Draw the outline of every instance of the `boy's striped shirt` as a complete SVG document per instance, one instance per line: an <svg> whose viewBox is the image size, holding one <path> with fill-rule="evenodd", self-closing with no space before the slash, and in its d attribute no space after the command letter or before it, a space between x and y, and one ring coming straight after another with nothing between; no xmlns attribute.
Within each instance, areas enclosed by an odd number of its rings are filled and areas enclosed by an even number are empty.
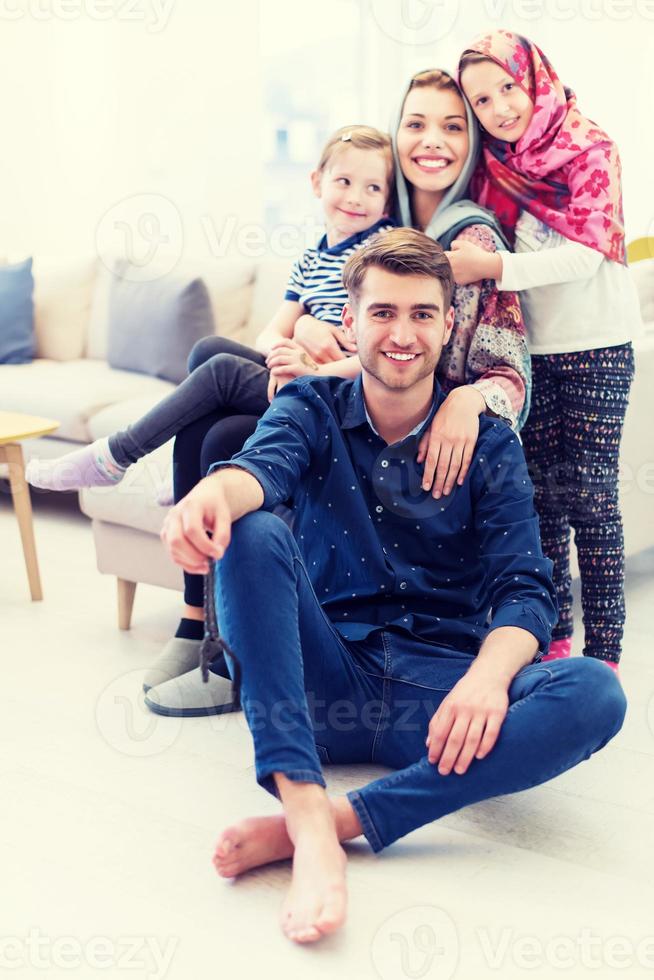
<svg viewBox="0 0 654 980"><path fill-rule="evenodd" d="M342 309L348 298L342 282L343 268L350 255L357 249L363 246L369 238L378 232L387 230L393 227L393 222L388 217L384 217L373 226L345 240L332 248L328 247L326 235L322 237L317 246L308 248L293 265L285 294L285 299L302 303L307 313L320 320L340 326Z"/></svg>

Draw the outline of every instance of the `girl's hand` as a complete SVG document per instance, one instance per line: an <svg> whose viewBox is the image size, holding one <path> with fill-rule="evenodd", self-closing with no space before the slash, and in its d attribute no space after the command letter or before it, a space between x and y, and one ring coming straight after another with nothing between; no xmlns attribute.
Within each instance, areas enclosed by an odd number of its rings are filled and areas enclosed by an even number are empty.
<svg viewBox="0 0 654 980"><path fill-rule="evenodd" d="M270 404L275 396L287 382L288 382L294 379L290 376L285 376L281 375L277 376L271 374L268 385L267 397Z"/></svg>
<svg viewBox="0 0 654 980"><path fill-rule="evenodd" d="M459 285L466 285L485 279L491 279L500 280L502 276L502 260L499 252L489 252L477 245L467 240L452 241L451 251L444 252L450 263L455 281Z"/></svg>
<svg viewBox="0 0 654 980"><path fill-rule="evenodd" d="M317 373L319 366L300 344L290 340L277 343L271 350L266 359L266 364L272 375L279 376L284 375L292 378Z"/></svg>
<svg viewBox="0 0 654 980"><path fill-rule="evenodd" d="M319 363L326 363L341 359L347 356L342 347L354 354L357 349L355 343L348 341L343 330L336 326L318 320L311 315L305 314L298 319L294 331L293 338L300 342L309 355Z"/></svg>
<svg viewBox="0 0 654 980"><path fill-rule="evenodd" d="M429 429L420 440L417 463L425 462L422 485L423 490L431 490L434 498L439 499L442 494L448 495L456 483L462 484L467 474L479 434L479 416L486 408L486 403L480 392L470 385L465 385L451 391L436 414Z"/></svg>

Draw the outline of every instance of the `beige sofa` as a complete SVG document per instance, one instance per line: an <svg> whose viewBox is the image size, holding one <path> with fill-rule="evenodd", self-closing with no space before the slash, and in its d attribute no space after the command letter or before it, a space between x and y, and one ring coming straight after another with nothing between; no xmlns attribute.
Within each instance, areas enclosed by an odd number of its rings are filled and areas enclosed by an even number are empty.
<svg viewBox="0 0 654 980"><path fill-rule="evenodd" d="M26 456L58 455L71 446L106 435L130 423L173 387L166 381L110 368L105 360L109 274L104 267L88 260L64 263L35 260L38 357L31 365L0 366L0 408L60 418L62 425L54 435L25 444ZM119 486L82 491L80 495L81 510L91 518L99 571L117 577L119 627L129 629L136 586L140 582L181 590L182 571L170 561L158 538L165 512L154 499L161 484L171 478L172 441L131 468ZM654 258L633 266L646 328L636 340L637 373L626 424L622 453L622 493L627 554L654 545L654 441L650 432L654 413L654 296ZM193 263L193 273L202 275L209 289L219 334L250 344L282 296L290 260L270 257L259 261L231 258L208 264Z"/></svg>
<svg viewBox="0 0 654 980"><path fill-rule="evenodd" d="M0 408L59 419L61 425L52 436L23 442L25 458L56 456L128 424L173 389L172 383L135 372L112 369L106 361L110 272L100 260L85 256L63 260L38 256L34 257L36 357L32 364L0 366ZM181 587L181 573L166 558L159 543L158 532L164 513L154 500L160 482L169 476L172 442L133 468L116 490L97 489L80 494L81 509L91 518L100 570L117 576L118 581L120 625L127 629L135 582L142 581L174 588ZM201 276L209 289L217 332L247 345L254 338L282 298L289 268L289 258L270 256L261 260L231 257L209 262L205 260L187 261L177 266L173 274Z"/></svg>

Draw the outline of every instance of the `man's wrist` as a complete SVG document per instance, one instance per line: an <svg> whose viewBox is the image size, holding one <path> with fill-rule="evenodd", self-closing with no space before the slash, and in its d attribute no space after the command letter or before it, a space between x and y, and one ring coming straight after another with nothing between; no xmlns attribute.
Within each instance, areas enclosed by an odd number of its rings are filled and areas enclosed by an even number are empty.
<svg viewBox="0 0 654 980"><path fill-rule="evenodd" d="M482 644L478 654L470 669L477 673L482 673L500 682L508 688L516 675L522 668L532 662L539 649L539 641L532 633L520 627L502 626L490 631Z"/></svg>

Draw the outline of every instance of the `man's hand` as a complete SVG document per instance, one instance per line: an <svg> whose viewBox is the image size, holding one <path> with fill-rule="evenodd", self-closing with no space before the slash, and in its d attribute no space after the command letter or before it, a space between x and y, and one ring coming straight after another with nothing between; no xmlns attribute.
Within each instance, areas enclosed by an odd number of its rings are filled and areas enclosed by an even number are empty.
<svg viewBox="0 0 654 980"><path fill-rule="evenodd" d="M502 261L499 252L490 252L469 241L464 240L452 242L451 251L444 252L450 263L455 281L458 285L466 285L485 279L501 280L502 274Z"/></svg>
<svg viewBox="0 0 654 980"><path fill-rule="evenodd" d="M220 559L230 543L232 516L217 473L202 480L177 504L167 513L160 536L173 561L190 574L207 574L209 566L209 559Z"/></svg>
<svg viewBox="0 0 654 980"><path fill-rule="evenodd" d="M425 462L422 484L422 488L427 491L431 490L434 498L439 499L442 494L449 494L457 481L460 486L466 477L474 452L479 433L479 415L487 408L482 394L470 385L464 385L451 391L436 414L429 429L420 440L417 463Z"/></svg>
<svg viewBox="0 0 654 980"><path fill-rule="evenodd" d="M508 685L506 680L496 676L486 667L475 670L477 664L473 664L466 675L458 682L443 701L431 720L426 744L428 748L428 759L431 764L438 763L439 775L447 775L453 771L458 774L465 774L473 758L482 759L493 749L508 710Z"/></svg>
<svg viewBox="0 0 654 980"><path fill-rule="evenodd" d="M303 314L296 323L293 336L302 346L311 357L320 364L332 362L348 356L341 348L345 348L349 352L356 353L357 345L347 339L343 330L336 326L320 321L308 314Z"/></svg>

